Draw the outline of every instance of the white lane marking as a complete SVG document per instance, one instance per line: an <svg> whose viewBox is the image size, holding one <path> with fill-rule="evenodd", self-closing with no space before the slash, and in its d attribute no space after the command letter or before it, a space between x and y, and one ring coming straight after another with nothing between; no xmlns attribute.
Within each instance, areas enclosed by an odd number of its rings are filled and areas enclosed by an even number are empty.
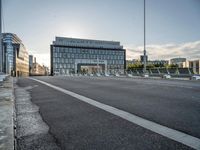
<svg viewBox="0 0 200 150"><path fill-rule="evenodd" d="M120 117L133 123L140 126L159 134L164 136L168 138L176 141L186 145L195 149L200 150L200 139L184 133L167 127L153 122L142 118L127 112L108 105L98 102L92 99L86 97L67 90L53 85L43 81L37 79L31 78L29 79L31 79L38 82L50 87L54 89L64 93L80 100L96 107L106 111L110 113Z"/></svg>

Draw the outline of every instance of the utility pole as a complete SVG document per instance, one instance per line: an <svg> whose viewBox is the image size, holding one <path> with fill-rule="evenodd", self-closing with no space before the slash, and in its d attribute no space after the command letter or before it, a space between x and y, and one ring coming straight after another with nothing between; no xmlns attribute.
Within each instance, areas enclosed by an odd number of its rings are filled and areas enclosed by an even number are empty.
<svg viewBox="0 0 200 150"><path fill-rule="evenodd" d="M99 56L97 54L97 72L99 75Z"/></svg>
<svg viewBox="0 0 200 150"><path fill-rule="evenodd" d="M144 57L143 58L144 66L143 70L144 68L144 74L146 74L146 65L147 61L146 63L147 58L146 53L146 5L145 7L146 3L146 0L144 0Z"/></svg>
<svg viewBox="0 0 200 150"><path fill-rule="evenodd" d="M2 0L0 0L0 72L3 72L3 52L2 39L3 38L2 31Z"/></svg>

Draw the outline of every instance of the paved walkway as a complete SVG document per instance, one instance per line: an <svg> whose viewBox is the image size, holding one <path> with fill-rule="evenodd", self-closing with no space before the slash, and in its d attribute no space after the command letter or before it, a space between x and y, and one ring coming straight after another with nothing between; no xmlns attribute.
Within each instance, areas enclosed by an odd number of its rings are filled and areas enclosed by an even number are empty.
<svg viewBox="0 0 200 150"><path fill-rule="evenodd" d="M13 78L9 77L2 83L1 81L0 86L0 149L3 150L13 150L14 148L14 138L13 133L14 135L13 128L13 108L14 104L13 97Z"/></svg>

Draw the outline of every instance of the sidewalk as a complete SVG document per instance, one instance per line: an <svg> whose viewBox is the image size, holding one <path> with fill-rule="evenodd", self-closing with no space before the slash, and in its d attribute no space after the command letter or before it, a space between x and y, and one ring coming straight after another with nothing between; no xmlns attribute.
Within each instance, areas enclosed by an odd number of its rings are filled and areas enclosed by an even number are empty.
<svg viewBox="0 0 200 150"><path fill-rule="evenodd" d="M13 87L13 79L12 77L8 77L5 81L1 82L0 83L0 149L3 150L13 150L14 148L14 138L13 121L13 112L14 104Z"/></svg>

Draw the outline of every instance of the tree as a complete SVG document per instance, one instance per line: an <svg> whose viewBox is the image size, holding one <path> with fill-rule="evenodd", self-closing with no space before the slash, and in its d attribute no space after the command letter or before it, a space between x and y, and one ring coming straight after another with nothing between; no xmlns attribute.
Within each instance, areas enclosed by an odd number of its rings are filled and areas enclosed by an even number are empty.
<svg viewBox="0 0 200 150"><path fill-rule="evenodd" d="M178 68L178 65L176 64L169 64L164 66L167 68Z"/></svg>

